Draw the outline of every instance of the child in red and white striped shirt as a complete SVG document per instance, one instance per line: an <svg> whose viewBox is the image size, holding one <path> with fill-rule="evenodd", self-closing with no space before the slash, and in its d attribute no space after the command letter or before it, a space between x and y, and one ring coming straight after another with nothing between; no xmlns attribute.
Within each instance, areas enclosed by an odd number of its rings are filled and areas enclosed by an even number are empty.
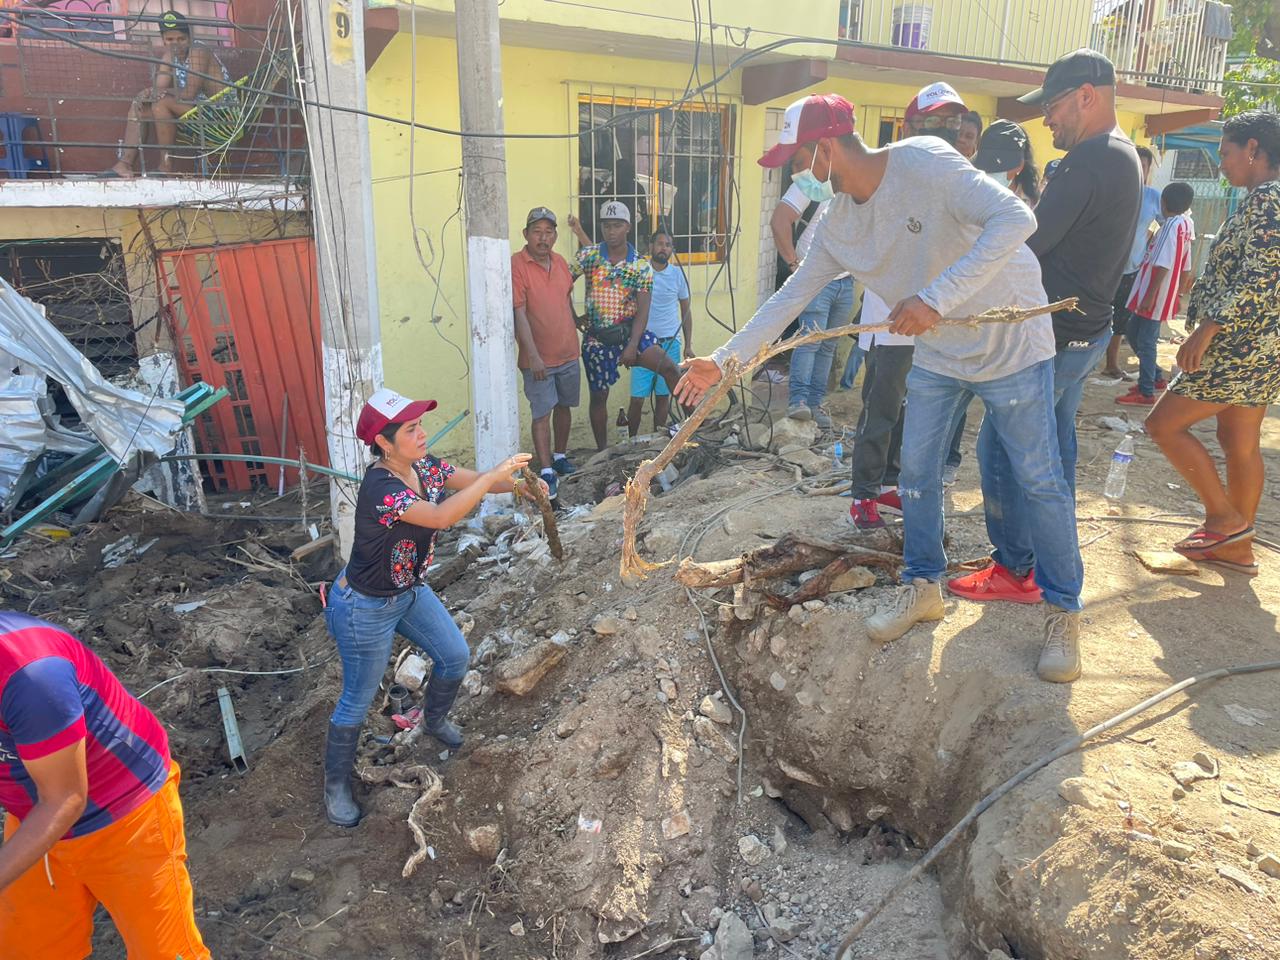
<svg viewBox="0 0 1280 960"><path fill-rule="evenodd" d="M1118 404L1149 406L1154 405L1156 392L1165 388L1165 382L1157 363L1157 347L1161 325L1171 321L1177 315L1181 295L1189 289L1191 281L1191 259L1194 225L1189 213L1194 194L1191 186L1184 182L1174 182L1165 187L1161 195L1162 212L1167 218L1149 246L1135 280L1127 307L1131 314L1125 336L1140 361L1139 382L1129 393L1116 399Z"/></svg>

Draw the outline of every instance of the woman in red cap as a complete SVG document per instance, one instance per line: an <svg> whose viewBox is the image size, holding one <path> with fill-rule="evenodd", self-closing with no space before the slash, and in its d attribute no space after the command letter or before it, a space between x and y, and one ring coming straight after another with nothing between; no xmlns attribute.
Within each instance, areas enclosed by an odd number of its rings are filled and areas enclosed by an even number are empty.
<svg viewBox="0 0 1280 960"><path fill-rule="evenodd" d="M343 665L343 689L330 719L325 756L325 799L328 818L337 825L354 826L361 817L350 783L362 723L386 669L397 631L423 650L433 663L420 722L421 729L453 749L463 744L462 733L447 718L471 659L468 645L445 606L425 582L438 531L463 520L487 493L509 493L522 485L511 477L530 462L530 454L520 452L484 473L454 467L428 453L420 418L437 405L434 400L412 401L386 388L373 393L361 412L355 433L377 459L366 471L358 493L353 543L349 561L332 586L325 615L327 626L336 641Z"/></svg>

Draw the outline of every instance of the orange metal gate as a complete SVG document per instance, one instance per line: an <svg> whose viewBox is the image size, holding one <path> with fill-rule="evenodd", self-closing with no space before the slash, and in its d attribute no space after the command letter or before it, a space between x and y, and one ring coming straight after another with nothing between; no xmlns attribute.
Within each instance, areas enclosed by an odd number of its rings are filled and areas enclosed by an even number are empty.
<svg viewBox="0 0 1280 960"><path fill-rule="evenodd" d="M187 384L199 381L226 387L230 396L201 416L196 424L197 445L202 453L229 453L285 457L328 465L314 243L308 238L181 250L159 255L159 269L180 364ZM203 468L215 491L276 488L281 467L266 464L208 460ZM286 486L298 483L298 470L285 471Z"/></svg>

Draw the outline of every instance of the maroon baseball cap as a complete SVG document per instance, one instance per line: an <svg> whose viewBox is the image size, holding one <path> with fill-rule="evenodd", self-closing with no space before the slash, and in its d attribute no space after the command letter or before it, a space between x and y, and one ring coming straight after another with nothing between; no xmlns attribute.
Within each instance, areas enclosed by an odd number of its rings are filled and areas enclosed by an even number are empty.
<svg viewBox="0 0 1280 960"><path fill-rule="evenodd" d="M776 168L788 163L801 146L824 138L845 136L855 130L854 107L848 100L838 94L814 94L793 102L786 110L778 143L764 154L757 162L765 168Z"/></svg>
<svg viewBox="0 0 1280 960"><path fill-rule="evenodd" d="M356 427L356 435L361 442L367 445L373 445L375 437L390 424L401 424L415 421L437 407L436 400L411 400L387 388L383 388L371 395L360 412Z"/></svg>

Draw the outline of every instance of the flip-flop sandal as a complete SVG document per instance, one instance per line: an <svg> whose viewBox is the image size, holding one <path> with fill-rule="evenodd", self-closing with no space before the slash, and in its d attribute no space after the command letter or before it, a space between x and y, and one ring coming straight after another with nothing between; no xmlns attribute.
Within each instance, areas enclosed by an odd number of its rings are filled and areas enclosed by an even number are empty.
<svg viewBox="0 0 1280 960"><path fill-rule="evenodd" d="M1229 571L1252 577L1259 575L1259 567L1257 563L1240 563L1217 558L1210 555L1205 555L1197 558L1197 561L1214 565Z"/></svg>
<svg viewBox="0 0 1280 960"><path fill-rule="evenodd" d="M1193 534L1174 545L1172 549L1192 559L1200 559L1192 554L1202 554L1232 544L1252 538L1255 534L1255 528L1251 525L1234 534L1223 534L1203 528L1196 530ZM1198 541L1208 541L1202 543Z"/></svg>

